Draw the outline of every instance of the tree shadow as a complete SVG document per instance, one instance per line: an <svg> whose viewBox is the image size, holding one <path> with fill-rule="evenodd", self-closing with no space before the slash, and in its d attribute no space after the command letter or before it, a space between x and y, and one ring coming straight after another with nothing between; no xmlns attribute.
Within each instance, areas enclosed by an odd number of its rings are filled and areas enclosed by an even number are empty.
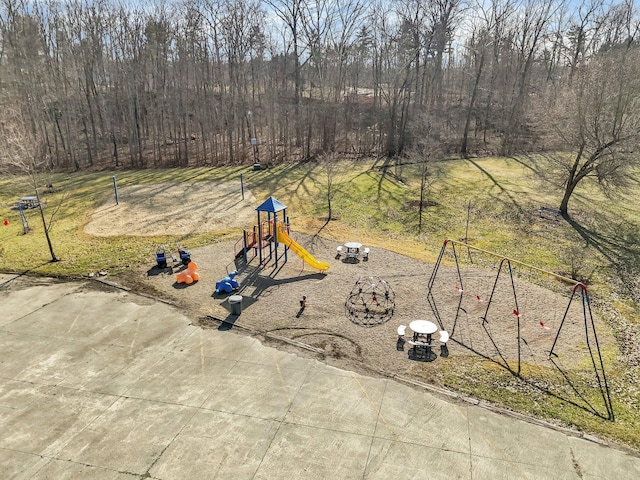
<svg viewBox="0 0 640 480"><path fill-rule="evenodd" d="M492 182L493 185L498 188L501 194L505 194L513 205L519 206L517 199L513 197L511 193L502 186L491 173L484 168L474 160L470 158L466 158L465 160L472 164L475 167Z"/></svg>
<svg viewBox="0 0 640 480"><path fill-rule="evenodd" d="M501 368L523 383L534 389L568 404L590 414L605 420L613 420L613 413L605 403L601 406L596 406L585 397L568 374L566 370L561 368L555 361L549 361L565 379L569 392L560 392L552 390L552 387L540 384L533 379L519 373L507 363L506 364L482 352L465 342L450 337L450 341L452 341L458 345ZM606 389L601 385L598 387L592 385L590 388L598 388L602 397L608 396L608 388ZM445 356L449 355L448 348Z"/></svg>
<svg viewBox="0 0 640 480"><path fill-rule="evenodd" d="M6 288L12 283L16 280L21 277L26 276L30 273L33 272L41 267L45 266L51 263L51 261L46 261L46 262L28 269L16 274L11 278L1 283L0 284L0 289L5 288Z"/></svg>
<svg viewBox="0 0 640 480"><path fill-rule="evenodd" d="M586 247L591 247L596 251L608 262L608 266L612 271L615 284L613 288L623 289L636 303L640 298L640 283L638 279L640 275L640 226L627 222L622 219L616 220L602 216L597 223L599 232L593 227L588 227L567 215L565 219L584 241Z"/></svg>
<svg viewBox="0 0 640 480"><path fill-rule="evenodd" d="M597 223L607 229L603 232L599 232L592 228L583 225L569 215L564 218L585 242L586 246L592 247L614 266L624 265L629 266L640 267L640 236L639 227L626 222L613 222L603 218Z"/></svg>
<svg viewBox="0 0 640 480"><path fill-rule="evenodd" d="M313 279L314 280L321 280L327 277L325 273L311 273L279 279L275 277L282 271L285 262L283 262L277 267L272 267L248 264L243 261L235 262L238 273L236 279L239 283L239 288L230 293L222 292L219 295L214 292L211 296L216 299L223 300L221 304L226 310L232 311L229 303L223 299L231 295L240 295L243 297L242 304L242 309L249 308L255 303L263 297L268 297L272 289L290 283ZM299 318L305 309L301 304L301 308L296 316Z"/></svg>
<svg viewBox="0 0 640 480"><path fill-rule="evenodd" d="M519 164L523 167L527 169L532 173L539 177L544 178L544 171L541 167L540 169L538 164L539 160L539 156L527 155L525 153L524 158L526 158L527 162L523 161L522 159L515 156L508 157L512 160Z"/></svg>

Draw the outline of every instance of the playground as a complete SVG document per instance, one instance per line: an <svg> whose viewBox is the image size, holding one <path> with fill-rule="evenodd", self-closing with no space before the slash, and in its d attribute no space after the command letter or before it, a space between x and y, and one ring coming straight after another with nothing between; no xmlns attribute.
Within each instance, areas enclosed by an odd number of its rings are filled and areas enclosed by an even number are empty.
<svg viewBox="0 0 640 480"><path fill-rule="evenodd" d="M585 333L586 320L591 321L598 334L597 353L609 351L614 344L613 336L598 317L584 319L577 300L566 321L562 322L571 288L560 287L556 281L526 282L528 272L519 272L512 277L504 273L496 283L496 269L485 259L474 265L462 266L466 289L475 291L462 305L460 267L446 260L438 267L436 287L432 285L434 266L385 249L372 247L368 259L354 262L336 255L336 247L348 240L334 235L330 227L322 238L297 233L284 204L271 197L260 203L249 194L245 201L237 202L246 216L222 215L230 221L217 223L215 229L225 229L243 222L244 235L190 250L191 258L197 264L199 280L186 285L177 278L187 267L178 260L170 269L161 269L153 265L153 258L138 270L139 279L158 296L179 305L204 328L232 329L266 338L278 337L308 346L331 364L356 370L370 370L446 386L461 387L449 379L464 375L464 369L482 365L496 386L502 381L508 384L514 381L513 373L530 376L531 384L552 392L559 399L605 419L610 413L610 402L584 393L585 385L597 385L588 368L595 358L586 354L591 340ZM427 363L412 360L408 345L399 348L397 328L417 319L439 320L452 335L447 357L439 356ZM359 303L357 285L374 278L393 294L393 307L377 311L371 304L363 306L367 311L366 321L351 318L345 307L346 301ZM161 196L152 199L154 209L172 213L167 228L174 228L173 217L182 218L181 228L197 230L214 205L224 204L232 195L220 198L210 197L211 202L191 203L172 202L189 208L190 215L171 210L170 205L160 205ZM128 205L130 216L138 218L136 231L145 236L144 226L154 223L144 217L145 203ZM230 273L237 284L234 288L216 292L217 283L229 278ZM562 325L562 335L550 363L548 353ZM242 295L242 305L231 305L229 295ZM208 191L209 196L225 190L212 187ZM516 328L523 314L527 322ZM491 307L487 314L486 303L491 296ZM256 208L263 208L262 217L257 216ZM478 321L486 316L489 322Z"/></svg>
<svg viewBox="0 0 640 480"><path fill-rule="evenodd" d="M206 330L229 329L290 351L305 352L337 366L375 374L403 377L460 392L545 419L557 419L603 436L634 423L620 404L620 387L628 378L620 369L621 348L634 345L633 336L613 339L611 318L602 319L595 314L608 314L609 303L601 283L586 284L593 296L595 325L604 366L616 401L616 422L599 421L608 411L596 402L599 388L554 391L559 397L580 404L579 408L530 387L522 379L526 377L539 387L554 386L564 371L577 386L598 387L598 378L582 376L593 369L583 318L572 311L581 304L578 298L553 350L560 358L546 356L560 328L571 287L554 279L536 278L516 268L517 310L508 272L504 270L492 301L488 302L499 258L484 258L460 248L462 284L449 251L439 268L432 294L444 327L450 334L448 357L441 356L439 334L434 335L435 360L429 362L410 357L411 321L422 319L437 323L428 293L436 259L446 235L459 240L464 236L464 215L450 216L446 225L439 221L456 202L449 197L437 211L428 212L428 230L419 239L397 233L401 222L410 226L417 213L402 211L403 197L393 204L383 189L379 198L369 189L364 193L377 200L370 205L362 198L345 198L352 190L337 195L339 216L313 237L323 224L323 204L316 190L301 196L300 182L284 182L299 173L296 168L254 173L245 171L245 199L240 198L240 170L159 172L152 177L146 172L118 173L120 204L115 207L110 175L83 177L70 184L57 179L57 192L45 199L52 206L60 192L76 192L76 183L84 188L75 197L82 203L82 215L71 212L56 225L54 243L64 261L39 265L42 238L37 230L32 234L16 236L20 226L13 209L7 213L3 259L44 274L48 272L95 276L104 274L103 279L178 305L192 322ZM569 269L553 262L567 244L560 242L550 263L544 249L536 249L531 244L569 236L572 226L562 221L540 219L538 201L523 221L530 238L500 237L499 232L486 236L496 228L495 215L488 226L481 214L472 215L471 244L566 275ZM326 271L309 265L291 248L284 259L285 236L278 244L278 267L272 257L263 266L250 248L248 263L241 256L242 235L263 222L263 255L267 258L280 229L315 261L330 264ZM282 226L283 216L278 212L279 228L272 228L265 212L258 223L256 208L272 195L287 206L288 225ZM362 279L363 292L370 292L366 279L374 277L394 291L391 302L360 301L356 285ZM178 256L176 242L189 251L200 280L194 280ZM215 295L216 285L237 270L238 285ZM155 268L156 247L166 245L168 269ZM363 255L352 260L344 251L348 244L361 244ZM404 348L398 350L398 326L407 325ZM11 207L26 191L13 189L9 196ZM371 222L354 223L355 211ZM241 306L228 301L230 296L241 296ZM347 300L359 318L348 315ZM488 323L481 321L490 302ZM635 433L625 434L629 442L635 444ZM233 308L241 308L241 315L233 315ZM406 194L398 188L394 195Z"/></svg>

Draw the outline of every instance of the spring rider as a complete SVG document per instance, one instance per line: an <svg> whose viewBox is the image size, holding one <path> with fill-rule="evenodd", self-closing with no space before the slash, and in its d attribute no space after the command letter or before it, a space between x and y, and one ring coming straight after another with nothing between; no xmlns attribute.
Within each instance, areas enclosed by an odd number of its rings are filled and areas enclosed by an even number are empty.
<svg viewBox="0 0 640 480"><path fill-rule="evenodd" d="M229 293L239 288L239 283L233 278L239 273L234 270L225 277L216 283L216 288L215 293L218 294L222 292L226 292Z"/></svg>
<svg viewBox="0 0 640 480"><path fill-rule="evenodd" d="M183 265L188 266L191 261L191 255L190 251L187 250L182 247L178 244L176 244L178 250L178 254L181 262Z"/></svg>
<svg viewBox="0 0 640 480"><path fill-rule="evenodd" d="M200 278L197 272L197 264L192 261L187 264L187 269L180 272L176 275L176 282L181 283L192 284L193 282L197 282Z"/></svg>
<svg viewBox="0 0 640 480"><path fill-rule="evenodd" d="M165 247L164 245L161 245L157 247L156 254L156 260L158 268L162 269L167 268L167 259Z"/></svg>

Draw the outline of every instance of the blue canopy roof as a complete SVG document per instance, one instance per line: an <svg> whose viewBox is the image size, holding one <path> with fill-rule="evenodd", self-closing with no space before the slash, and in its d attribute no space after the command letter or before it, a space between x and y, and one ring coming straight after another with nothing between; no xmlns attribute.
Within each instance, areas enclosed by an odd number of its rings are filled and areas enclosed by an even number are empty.
<svg viewBox="0 0 640 480"><path fill-rule="evenodd" d="M255 209L259 211L274 213L280 211L285 210L287 207L280 202L272 196L271 196Z"/></svg>

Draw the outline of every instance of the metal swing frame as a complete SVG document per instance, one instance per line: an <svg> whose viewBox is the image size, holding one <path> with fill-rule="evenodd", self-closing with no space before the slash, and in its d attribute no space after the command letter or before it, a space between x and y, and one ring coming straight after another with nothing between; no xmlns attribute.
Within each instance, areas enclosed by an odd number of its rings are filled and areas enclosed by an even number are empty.
<svg viewBox="0 0 640 480"><path fill-rule="evenodd" d="M599 417L614 421L614 412L592 311L588 291L585 285L572 279L539 268L463 242L448 239L444 242L428 282L427 299L432 312L442 329L446 329L440 312L433 294L438 272L447 249L450 245L459 283L456 287L460 293L450 331L450 339L472 352L495 362L516 376L526 381L521 369L521 344L524 340L521 335L521 316L512 265L524 267L555 278L572 286L571 295L550 350L547 354L547 358L561 374L569 385L588 406L590 411ZM499 260L498 268L482 319L482 327L504 363L498 361L479 352L457 340L455 336L456 326L461 314L464 291L464 286L458 253L456 246L467 249L468 255L473 250L490 256ZM572 304L579 295L581 300L585 338L593 369L607 414L602 413L583 397L568 376L558 363L556 348ZM503 356L487 328L489 314L500 276L504 269L509 274L514 303L514 314L517 320L517 366L514 370ZM553 392L545 389L547 393L556 396ZM563 399L579 407L576 403Z"/></svg>

